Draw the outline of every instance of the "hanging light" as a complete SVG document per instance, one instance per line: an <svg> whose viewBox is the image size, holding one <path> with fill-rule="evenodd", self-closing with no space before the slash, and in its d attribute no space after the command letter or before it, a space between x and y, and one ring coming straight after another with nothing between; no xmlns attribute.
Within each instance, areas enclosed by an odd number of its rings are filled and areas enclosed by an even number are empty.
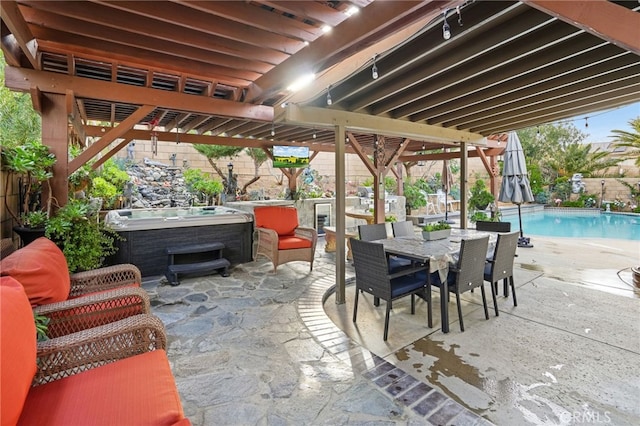
<svg viewBox="0 0 640 426"><path fill-rule="evenodd" d="M444 19L443 28L443 37L445 40L449 40L451 36L450 27L446 19L446 15L447 11L445 11L443 15Z"/></svg>
<svg viewBox="0 0 640 426"><path fill-rule="evenodd" d="M377 55L376 53L373 57L372 76L372 77L374 80L378 78L379 74L378 73L378 69L376 63L376 59Z"/></svg>
<svg viewBox="0 0 640 426"><path fill-rule="evenodd" d="M270 133L272 137L275 136L275 131L274 124L272 121L271 131Z"/></svg>
<svg viewBox="0 0 640 426"><path fill-rule="evenodd" d="M316 131L314 128L312 136L314 140L315 139L317 138L317 136Z"/></svg>
<svg viewBox="0 0 640 426"><path fill-rule="evenodd" d="M460 6L457 6L456 9L458 16L458 22L459 26L463 26L462 18L461 15Z"/></svg>
<svg viewBox="0 0 640 426"><path fill-rule="evenodd" d="M326 102L328 106L332 105L332 100L331 96L330 91L331 86L328 86L327 89L327 93Z"/></svg>
<svg viewBox="0 0 640 426"><path fill-rule="evenodd" d="M585 117L585 128L588 128L589 126L588 121L588 117Z"/></svg>

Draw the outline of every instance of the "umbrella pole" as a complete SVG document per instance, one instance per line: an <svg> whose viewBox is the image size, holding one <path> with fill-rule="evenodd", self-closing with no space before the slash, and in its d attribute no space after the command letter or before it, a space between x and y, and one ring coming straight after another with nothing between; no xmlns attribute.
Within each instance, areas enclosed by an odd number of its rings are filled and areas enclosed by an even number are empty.
<svg viewBox="0 0 640 426"><path fill-rule="evenodd" d="M522 220L521 215L521 205L519 204L517 204L518 208L519 223L520 231L520 237L523 238Z"/></svg>
<svg viewBox="0 0 640 426"><path fill-rule="evenodd" d="M518 208L519 223L520 229L520 237L518 240L518 247L524 247L531 248L534 246L530 243L530 239L523 236L522 220L521 213L521 204L517 204Z"/></svg>

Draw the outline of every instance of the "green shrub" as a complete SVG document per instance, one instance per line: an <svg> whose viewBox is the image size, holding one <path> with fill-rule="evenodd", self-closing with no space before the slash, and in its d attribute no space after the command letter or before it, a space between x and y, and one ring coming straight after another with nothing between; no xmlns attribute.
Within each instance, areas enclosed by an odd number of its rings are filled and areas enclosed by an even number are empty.
<svg viewBox="0 0 640 426"><path fill-rule="evenodd" d="M224 187L222 183L216 180L212 179L209 173L205 173L198 169L189 169L184 172L185 183L194 191L202 193L208 198L208 204L210 204L215 197L223 191Z"/></svg>
<svg viewBox="0 0 640 426"><path fill-rule="evenodd" d="M49 219L45 228L45 235L57 244L63 252L67 261L70 272L91 270L102 266L104 259L116 252L115 241L120 238L116 232L105 226L103 222L98 221L98 213L92 205L86 200L70 200L68 204L59 209L54 216Z"/></svg>
<svg viewBox="0 0 640 426"><path fill-rule="evenodd" d="M427 205L427 202L423 194L418 186L405 182L404 185L403 192L406 199L405 205L406 213L410 214L412 209L418 209Z"/></svg>
<svg viewBox="0 0 640 426"><path fill-rule="evenodd" d="M101 177L97 177L93 179L92 186L90 193L92 197L101 198L103 201L103 208L108 209L112 208L118 199L119 194L116 186Z"/></svg>

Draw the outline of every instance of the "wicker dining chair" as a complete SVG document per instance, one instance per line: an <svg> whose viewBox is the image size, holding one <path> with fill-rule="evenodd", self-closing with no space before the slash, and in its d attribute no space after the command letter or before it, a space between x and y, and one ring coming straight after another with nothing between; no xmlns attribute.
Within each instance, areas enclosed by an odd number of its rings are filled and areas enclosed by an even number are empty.
<svg viewBox="0 0 640 426"><path fill-rule="evenodd" d="M389 317L392 306L392 301L410 295L411 299L411 313L415 314L415 295L418 294L423 296L427 302L428 310L428 325L431 326L432 322L431 292L427 285L427 267L423 265L402 270L391 274L388 267L384 248L381 244L363 241L351 237L351 244L353 255L356 279L356 286L353 316L353 322L356 322L359 297L360 292L365 292L373 295L374 299L381 299L386 301L386 308L383 339L387 341L389 324Z"/></svg>
<svg viewBox="0 0 640 426"><path fill-rule="evenodd" d="M416 236L413 223L412 221L403 221L399 222L392 222L392 226L394 237L414 237Z"/></svg>
<svg viewBox="0 0 640 426"><path fill-rule="evenodd" d="M462 239L459 259L456 265L450 267L447 278L448 288L449 292L455 293L460 326L460 330L464 332L464 326L461 307L460 294L474 289L480 287L482 296L485 318L489 320L488 309L484 285L484 270L489 239L487 235L486 237L471 239ZM431 284L438 287L443 286L438 271L431 273ZM495 306L496 300L494 292L491 292Z"/></svg>
<svg viewBox="0 0 640 426"><path fill-rule="evenodd" d="M358 225L359 240L368 242L387 238L386 223L381 223L379 224ZM412 266L412 260L407 259L396 256L387 256L389 269L390 272L396 272L402 269Z"/></svg>
<svg viewBox="0 0 640 426"><path fill-rule="evenodd" d="M495 315L499 316L497 304L495 302L495 296L498 292L498 282L503 279L503 291L505 296L508 297L508 283L510 284L514 306L517 306L517 302L514 282L513 271L514 260L516 255L516 249L518 245L519 231L503 234L499 234L492 259L487 259L484 271L484 280L491 283L494 299Z"/></svg>

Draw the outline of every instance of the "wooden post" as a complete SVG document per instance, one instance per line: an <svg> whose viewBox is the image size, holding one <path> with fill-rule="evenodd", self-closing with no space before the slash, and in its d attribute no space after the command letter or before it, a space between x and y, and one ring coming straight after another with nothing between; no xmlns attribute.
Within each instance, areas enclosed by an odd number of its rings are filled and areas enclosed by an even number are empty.
<svg viewBox="0 0 640 426"><path fill-rule="evenodd" d="M48 93L42 95L43 106L42 111L42 143L49 147L50 151L55 155L57 160L53 168L53 177L51 180L51 192L48 194L48 188L44 188L43 196L48 200L51 197L55 211L55 206L64 206L68 200L68 124L66 102L66 97L63 95Z"/></svg>

